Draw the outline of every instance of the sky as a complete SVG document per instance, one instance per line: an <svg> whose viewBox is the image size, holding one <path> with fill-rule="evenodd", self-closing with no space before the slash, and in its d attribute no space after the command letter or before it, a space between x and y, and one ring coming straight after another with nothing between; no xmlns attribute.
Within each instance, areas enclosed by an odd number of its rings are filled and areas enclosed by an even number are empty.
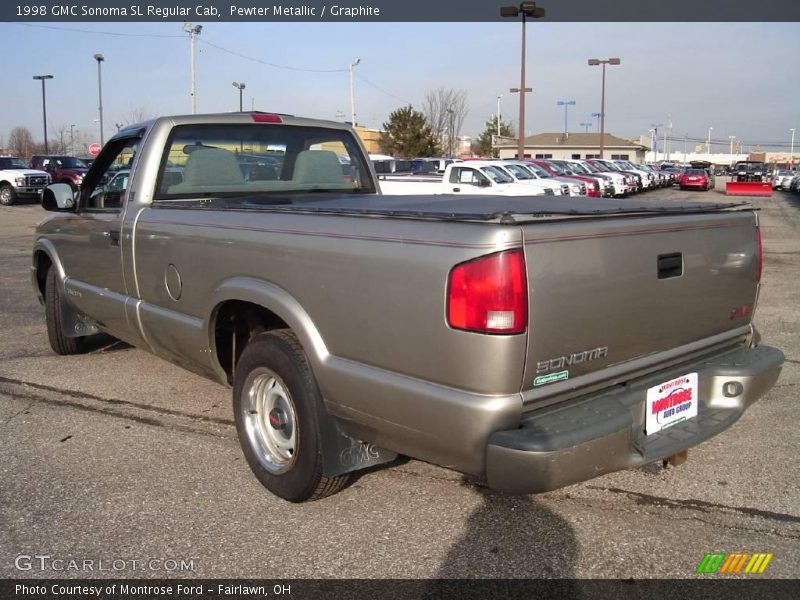
<svg viewBox="0 0 800 600"><path fill-rule="evenodd" d="M556 105L557 100L575 100L569 108L569 131L583 131L580 122L597 123L590 115L600 111L601 68L587 66L587 58L620 57L623 64L606 68L606 131L624 137L646 136L653 125L673 123L673 136L706 140L710 126L717 151L727 151L730 134L747 143L780 143L788 149L792 127L800 128L800 78L797 71L800 42L795 23L555 23L537 21L528 25L526 85L534 87L526 102L526 134L564 131L564 109ZM239 94L232 82L245 82L244 107L324 119L350 118L349 65L357 56L355 98L358 123L378 129L392 110L409 103L420 109L426 93L440 87L466 90L469 110L461 134L477 135L497 109L496 96L500 92L502 120L517 121L518 97L507 90L519 86L520 23L250 23L198 22L204 26L196 47L197 112L238 111ZM97 67L93 54L100 52L106 57L102 65L105 136L140 115L149 116L190 113L190 42L179 22L160 23L0 23L0 55L6 57L0 99L0 147L16 125L28 127L37 141L42 139L41 85L32 75L54 74L47 84L48 136L65 129L88 141L99 141Z"/></svg>

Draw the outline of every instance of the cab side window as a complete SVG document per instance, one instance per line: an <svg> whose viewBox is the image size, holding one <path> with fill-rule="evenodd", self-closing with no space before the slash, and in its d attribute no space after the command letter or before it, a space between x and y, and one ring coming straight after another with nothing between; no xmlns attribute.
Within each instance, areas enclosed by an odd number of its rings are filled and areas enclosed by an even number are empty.
<svg viewBox="0 0 800 600"><path fill-rule="evenodd" d="M92 171L92 181L87 182L87 188L83 191L85 195L82 207L87 210L97 210L117 212L121 210L127 191L131 164L138 148L140 139L120 140L114 146L106 148L98 160L102 160L102 167L97 171Z"/></svg>
<svg viewBox="0 0 800 600"><path fill-rule="evenodd" d="M487 185L488 179L482 174L473 168L457 167L451 169L450 183L452 183L479 186L483 186Z"/></svg>

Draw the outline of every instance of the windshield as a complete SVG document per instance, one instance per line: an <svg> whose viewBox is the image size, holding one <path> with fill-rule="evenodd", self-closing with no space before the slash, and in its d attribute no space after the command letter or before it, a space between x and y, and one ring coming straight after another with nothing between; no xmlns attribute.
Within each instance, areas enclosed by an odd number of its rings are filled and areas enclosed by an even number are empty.
<svg viewBox="0 0 800 600"><path fill-rule="evenodd" d="M565 169L568 173L582 175L590 174L590 171L583 165L579 163L569 163Z"/></svg>
<svg viewBox="0 0 800 600"><path fill-rule="evenodd" d="M259 196L300 192L375 193L374 183L355 140L348 131L328 128L256 123L250 124L181 125L173 129L159 174L156 199L223 197L227 198ZM409 161L397 161L410 166Z"/></svg>
<svg viewBox="0 0 800 600"><path fill-rule="evenodd" d="M523 167L518 165L509 164L503 165L505 169L511 173L516 179L521 180L529 180L534 179L533 175L527 170Z"/></svg>
<svg viewBox="0 0 800 600"><path fill-rule="evenodd" d="M507 174L501 169L497 167L491 166L487 166L479 169L496 183L513 183L513 178Z"/></svg>
<svg viewBox="0 0 800 600"><path fill-rule="evenodd" d="M548 162L549 167L558 175L566 175L571 174L568 167L564 163L556 162Z"/></svg>
<svg viewBox="0 0 800 600"><path fill-rule="evenodd" d="M636 169L631 163L624 161L617 161L616 165L624 169L632 170L636 170Z"/></svg>
<svg viewBox="0 0 800 600"><path fill-rule="evenodd" d="M551 173L546 169L540 165L533 163L529 163L524 166L530 170L536 175L541 178L552 178Z"/></svg>
<svg viewBox="0 0 800 600"><path fill-rule="evenodd" d="M87 165L81 160L75 157L55 157L54 161L57 165L62 168L73 169L88 169Z"/></svg>
<svg viewBox="0 0 800 600"><path fill-rule="evenodd" d="M0 169L28 169L28 167L21 158L14 158L2 157L0 160Z"/></svg>
<svg viewBox="0 0 800 600"><path fill-rule="evenodd" d="M592 163L588 163L586 168L594 169L598 172L607 172L611 170L608 167L602 163L596 162Z"/></svg>

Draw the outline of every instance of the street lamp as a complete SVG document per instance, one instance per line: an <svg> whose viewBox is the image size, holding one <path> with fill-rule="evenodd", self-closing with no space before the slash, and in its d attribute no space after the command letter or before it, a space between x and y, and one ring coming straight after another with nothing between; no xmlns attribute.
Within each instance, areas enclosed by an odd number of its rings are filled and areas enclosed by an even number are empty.
<svg viewBox="0 0 800 600"><path fill-rule="evenodd" d="M246 85L244 82L234 82L231 84L239 90L239 112L243 112L242 95L243 89L245 89Z"/></svg>
<svg viewBox="0 0 800 600"><path fill-rule="evenodd" d="M735 135L729 135L730 146L730 150L731 160L733 160L733 144L736 137Z"/></svg>
<svg viewBox="0 0 800 600"><path fill-rule="evenodd" d="M360 58L355 58L349 66L350 89L351 111L351 117L353 126L357 125L356 124L356 113L355 109L354 88L354 67L360 64Z"/></svg>
<svg viewBox="0 0 800 600"><path fill-rule="evenodd" d="M597 119L596 125L597 127L597 131L599 134L600 121L600 117L601 113L599 112L590 113L592 117Z"/></svg>
<svg viewBox="0 0 800 600"><path fill-rule="evenodd" d="M185 32L189 33L190 37L190 65L191 87L190 91L191 105L191 110L192 114L196 114L196 87L195 64L195 42L196 36L200 34L203 26L199 25L194 26L190 23L183 23L182 27Z"/></svg>
<svg viewBox="0 0 800 600"><path fill-rule="evenodd" d="M652 140L651 144L653 148L654 158L653 162L656 163L658 162L657 148L658 134L658 128L663 126L663 124L651 124L653 135L651 135L651 140Z"/></svg>
<svg viewBox="0 0 800 600"><path fill-rule="evenodd" d="M711 155L710 154L711 133L714 127L709 127L708 129L707 146L707 154Z"/></svg>
<svg viewBox="0 0 800 600"><path fill-rule="evenodd" d="M564 106L565 116L565 123L564 132L566 137L568 131L568 122L567 118L568 106L572 105L576 105L575 100L561 100L557 101L557 106Z"/></svg>
<svg viewBox="0 0 800 600"><path fill-rule="evenodd" d="M42 102L43 116L44 138L45 154L49 153L48 152L47 128L46 109L45 81L49 79L53 79L55 77L51 75L37 75L32 78L35 80L40 80L42 85Z"/></svg>
<svg viewBox="0 0 800 600"><path fill-rule="evenodd" d="M796 129L792 128L789 130L791 133L790 158L790 162L793 167L794 163L794 138L795 130Z"/></svg>
<svg viewBox="0 0 800 600"><path fill-rule="evenodd" d="M102 83L101 64L104 60L104 56L99 53L95 53L93 58L97 61L98 71L98 84L99 106L100 141L101 148L104 144L103 117L102 88Z"/></svg>
<svg viewBox="0 0 800 600"><path fill-rule="evenodd" d="M448 119L448 156L451 157L453 156L453 144L454 122L454 113L453 109L447 109Z"/></svg>
<svg viewBox="0 0 800 600"><path fill-rule="evenodd" d="M75 154L74 147L74 129L76 125L74 124L70 124L70 154Z"/></svg>
<svg viewBox="0 0 800 600"><path fill-rule="evenodd" d="M589 122L581 122L579 125L585 128L585 133L588 133L588 129L591 125L593 123Z"/></svg>
<svg viewBox="0 0 800 600"><path fill-rule="evenodd" d="M604 136L605 132L604 125L605 107L604 103L605 93L605 73L606 65L619 65L621 62L619 58L611 58L607 59L588 59L588 65L593 66L602 65L601 103L600 116L600 158L604 158Z"/></svg>
<svg viewBox="0 0 800 600"><path fill-rule="evenodd" d="M517 6L503 6L499 9L501 17L514 18L522 15L521 62L520 88L511 88L511 93L520 93L520 99L518 133L518 159L523 159L525 144L524 138L525 126L525 93L533 90L525 87L525 68L526 46L526 17L535 18L542 18L545 14L545 9L541 7L537 7L535 2L523 1Z"/></svg>
<svg viewBox="0 0 800 600"><path fill-rule="evenodd" d="M499 138L501 134L500 125L501 114L500 113L500 100L502 97L502 93L498 93L497 96L497 121L496 125L497 135Z"/></svg>

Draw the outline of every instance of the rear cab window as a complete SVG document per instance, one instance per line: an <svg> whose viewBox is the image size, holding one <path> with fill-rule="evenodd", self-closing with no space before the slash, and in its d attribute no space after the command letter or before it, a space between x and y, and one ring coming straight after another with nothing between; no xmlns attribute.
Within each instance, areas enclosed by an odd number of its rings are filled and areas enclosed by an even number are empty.
<svg viewBox="0 0 800 600"><path fill-rule="evenodd" d="M240 198L269 202L269 197L297 193L375 193L374 183L357 144L348 131L318 127L255 123L242 124L181 125L173 128L162 160L156 188L156 200L171 200L215 197L235 199Z"/></svg>

